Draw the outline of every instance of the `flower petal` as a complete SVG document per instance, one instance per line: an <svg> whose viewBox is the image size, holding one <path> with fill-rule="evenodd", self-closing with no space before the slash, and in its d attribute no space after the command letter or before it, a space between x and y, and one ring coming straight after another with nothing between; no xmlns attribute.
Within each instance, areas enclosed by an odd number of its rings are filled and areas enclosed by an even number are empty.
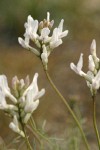
<svg viewBox="0 0 100 150"><path fill-rule="evenodd" d="M81 70L83 66L83 54L81 53L79 60L77 64L77 70L80 71L81 71Z"/></svg>
<svg viewBox="0 0 100 150"><path fill-rule="evenodd" d="M11 100L15 103L17 103L17 99L10 93L10 88L8 86L7 77L4 75L0 75L0 87L2 90L2 91L6 97L9 97L10 99Z"/></svg>
<svg viewBox="0 0 100 150"><path fill-rule="evenodd" d="M92 55L89 55L89 66L88 67L90 71L94 71L95 69L95 65Z"/></svg>
<svg viewBox="0 0 100 150"><path fill-rule="evenodd" d="M92 55L96 55L96 40L94 38L91 44L90 49Z"/></svg>

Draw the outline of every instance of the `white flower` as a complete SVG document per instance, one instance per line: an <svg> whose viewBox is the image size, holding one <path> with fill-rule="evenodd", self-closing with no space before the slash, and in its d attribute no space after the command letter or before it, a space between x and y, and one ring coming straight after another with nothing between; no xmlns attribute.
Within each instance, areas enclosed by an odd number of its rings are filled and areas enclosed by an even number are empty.
<svg viewBox="0 0 100 150"><path fill-rule="evenodd" d="M68 30L65 30L63 33L63 27L64 19L62 19L58 27L59 31L59 38L63 38L63 37L67 36L68 32Z"/></svg>
<svg viewBox="0 0 100 150"><path fill-rule="evenodd" d="M18 122L17 117L18 116L14 115L13 122L10 123L9 126L13 131L17 133L23 137L25 137L25 135L23 131L19 129L19 125Z"/></svg>
<svg viewBox="0 0 100 150"><path fill-rule="evenodd" d="M24 41L20 36L18 39L19 44L24 48L29 49L29 38L26 34L25 39Z"/></svg>
<svg viewBox="0 0 100 150"><path fill-rule="evenodd" d="M29 15L27 21L24 26L25 26L26 30L25 34L26 34L31 38L29 39L36 40L38 36L37 32L38 28L38 20L34 20L31 16L32 15Z"/></svg>
<svg viewBox="0 0 100 150"><path fill-rule="evenodd" d="M10 104L7 104L4 93L3 94L2 90L0 90L0 109L3 110L9 111L12 110L10 111L14 110L17 111L19 109L15 106Z"/></svg>
<svg viewBox="0 0 100 150"><path fill-rule="evenodd" d="M49 42L51 38L48 36L50 33L50 31L48 27L44 28L41 30L41 36L38 38L45 43Z"/></svg>
<svg viewBox="0 0 100 150"><path fill-rule="evenodd" d="M11 98L9 99L11 100L15 103L17 103L17 99L11 94L10 89L8 86L8 84L7 79L5 75L0 75L0 88L5 97Z"/></svg>
<svg viewBox="0 0 100 150"><path fill-rule="evenodd" d="M25 104L24 109L24 110L26 114L29 113L31 114L38 106L39 104L39 98L43 96L45 92L45 90L43 89L40 91L39 91L37 83L38 74L37 72L34 76L33 80L29 87L27 88L23 94L23 97L25 101L24 102L24 106Z"/></svg>
<svg viewBox="0 0 100 150"><path fill-rule="evenodd" d="M62 39L59 39L59 30L60 29L56 28L53 30L53 34L51 38L50 44L50 48L53 49L57 47L62 44Z"/></svg>
<svg viewBox="0 0 100 150"><path fill-rule="evenodd" d="M66 36L67 36L68 32L68 30L65 30L63 33L63 26L64 20L62 19L57 29L56 27L53 31L53 34L51 38L50 44L50 48L53 49L57 47L62 44L62 38Z"/></svg>
<svg viewBox="0 0 100 150"><path fill-rule="evenodd" d="M71 69L77 74L83 77L88 81L91 82L91 77L87 74L82 71L83 63L83 54L81 53L79 60L76 66L74 63L71 63L70 65Z"/></svg>
<svg viewBox="0 0 100 150"><path fill-rule="evenodd" d="M74 72L80 75L80 76L84 75L84 72L82 71L83 63L83 54L81 53L79 60L76 66L75 65L74 63L71 63L70 66L73 71L76 71Z"/></svg>
<svg viewBox="0 0 100 150"><path fill-rule="evenodd" d="M39 98L40 98L44 95L45 91L44 89L43 89L39 91L37 83L38 74L37 72L34 76L33 80L29 87L24 91L23 95L20 100L20 107L24 108L23 109L22 113L21 114L22 119L23 123L24 123L26 124L30 118L33 112L34 111L36 110L39 104Z"/></svg>
<svg viewBox="0 0 100 150"><path fill-rule="evenodd" d="M23 40L20 36L18 39L19 44L24 48L25 48L31 51L38 56L40 55L40 54L38 50L34 48L29 45L29 36L28 38L27 34L25 34L25 40Z"/></svg>

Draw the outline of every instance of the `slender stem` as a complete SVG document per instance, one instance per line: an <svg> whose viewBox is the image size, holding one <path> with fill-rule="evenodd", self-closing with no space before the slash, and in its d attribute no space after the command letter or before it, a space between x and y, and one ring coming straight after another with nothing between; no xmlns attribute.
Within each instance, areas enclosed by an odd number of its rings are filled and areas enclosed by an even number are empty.
<svg viewBox="0 0 100 150"><path fill-rule="evenodd" d="M18 108L19 118L20 116L19 120L20 124L25 135L24 139L25 139L27 147L28 150L33 150L31 146L26 133L25 126L22 121L20 109L19 104L18 103Z"/></svg>
<svg viewBox="0 0 100 150"><path fill-rule="evenodd" d="M37 129L36 123L35 122L32 116L31 115L31 120L35 129Z"/></svg>
<svg viewBox="0 0 100 150"><path fill-rule="evenodd" d="M34 119L30 118L30 124L33 130L41 137L45 140L51 145L53 144L48 140L50 139L47 138L37 130L34 126L33 120Z"/></svg>
<svg viewBox="0 0 100 150"><path fill-rule="evenodd" d="M40 145L41 145L41 141L34 130L28 125L27 124L27 128L33 133L33 135L37 140ZM34 126L34 128L35 128L35 127Z"/></svg>
<svg viewBox="0 0 100 150"><path fill-rule="evenodd" d="M27 149L29 150L33 150L28 139L25 129L24 128L25 140L27 145Z"/></svg>
<svg viewBox="0 0 100 150"><path fill-rule="evenodd" d="M99 132L97 127L96 114L96 103L95 96L92 96L93 104L93 123L96 136L98 144L99 150L100 150L100 139Z"/></svg>
<svg viewBox="0 0 100 150"><path fill-rule="evenodd" d="M78 127L80 131L83 138L85 144L87 148L87 150L90 150L86 137L82 128L76 116L70 107L67 101L66 100L59 91L54 84L47 70L45 70L46 75L50 83L54 89L61 99L66 106L69 111L70 112Z"/></svg>

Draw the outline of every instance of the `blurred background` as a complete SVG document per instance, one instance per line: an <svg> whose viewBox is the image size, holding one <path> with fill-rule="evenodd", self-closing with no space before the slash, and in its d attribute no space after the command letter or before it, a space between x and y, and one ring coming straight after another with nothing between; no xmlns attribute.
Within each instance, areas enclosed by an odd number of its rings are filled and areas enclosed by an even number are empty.
<svg viewBox="0 0 100 150"><path fill-rule="evenodd" d="M21 78L25 78L28 73L31 80L35 72L39 72L39 78L38 82L40 90L43 86L46 90L46 95L40 100L40 104L38 108L33 115L37 123L38 127L42 126L44 120L46 120L46 131L49 136L53 136L66 139L65 143L62 146L62 150L66 149L67 141L69 138L69 129L74 132L76 126L70 114L66 109L66 108L54 91L47 80L40 61L35 55L28 51L22 48L18 43L18 36L23 37L24 31L24 24L27 20L27 16L30 15L35 19L40 21L46 18L47 12L48 10L51 15L51 21L53 18L55 22L54 27L56 27L59 23L62 18L65 20L64 25L64 30L68 29L69 33L67 37L64 38L64 43L53 51L49 59L49 72L53 81L58 88L69 103L72 108L79 115L82 121L83 127L86 133L87 137L92 149L97 150L97 144L92 122L92 104L90 92L84 80L73 72L70 68L70 62L77 63L81 52L84 53L84 65L83 70L86 71L88 70L88 56L90 52L90 46L92 39L96 39L97 43L97 54L100 59L100 53L99 49L100 45L100 0L83 0L85 1L77 0L16 0L0 0L0 74L6 74L8 78L9 86L11 85L11 81L13 76L17 75L19 79ZM10 130L8 126L9 118L3 114L5 113L0 112L0 135L4 140L8 144L15 135ZM99 117L100 113L100 105L99 98L100 100L100 95L98 92L97 99L97 114L98 126L100 130L100 121ZM84 145L83 148L85 150Z"/></svg>

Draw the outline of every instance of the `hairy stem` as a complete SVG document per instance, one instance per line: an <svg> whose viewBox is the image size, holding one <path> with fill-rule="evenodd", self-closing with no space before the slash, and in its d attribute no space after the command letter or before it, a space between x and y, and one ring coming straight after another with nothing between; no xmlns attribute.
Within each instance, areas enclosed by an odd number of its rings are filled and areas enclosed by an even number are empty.
<svg viewBox="0 0 100 150"><path fill-rule="evenodd" d="M72 116L76 123L79 129L82 136L87 149L88 150L90 150L89 145L87 141L86 137L82 128L79 121L78 120L76 116L70 107L67 101L66 100L59 91L54 84L47 70L44 69L46 74L47 78L49 81L53 88L59 96L65 105Z"/></svg>
<svg viewBox="0 0 100 150"><path fill-rule="evenodd" d="M99 150L100 150L100 139L99 132L97 127L96 114L96 101L95 96L92 96L93 104L93 123L96 136L98 144Z"/></svg>

